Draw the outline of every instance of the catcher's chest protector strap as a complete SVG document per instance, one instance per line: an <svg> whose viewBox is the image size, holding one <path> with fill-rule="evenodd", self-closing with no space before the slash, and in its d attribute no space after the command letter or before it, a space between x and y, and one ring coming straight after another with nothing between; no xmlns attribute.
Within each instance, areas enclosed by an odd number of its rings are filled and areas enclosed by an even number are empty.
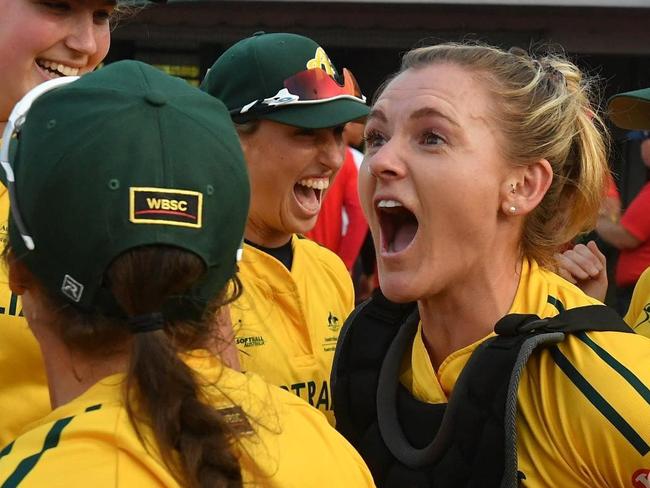
<svg viewBox="0 0 650 488"><path fill-rule="evenodd" d="M345 324L340 336L332 373L332 386L337 428L357 449L368 463L378 487L515 487L519 484L516 454L516 409L519 378L530 355L541 345L561 342L566 334L589 330L632 332L613 310L603 306L587 306L564 311L554 318L542 319L535 315L506 315L495 325L497 336L483 342L472 355L457 381L448 404L427 404L416 399L399 382L402 359L411 346L418 327L419 318L415 304L400 305L392 303L379 294L356 309Z"/></svg>

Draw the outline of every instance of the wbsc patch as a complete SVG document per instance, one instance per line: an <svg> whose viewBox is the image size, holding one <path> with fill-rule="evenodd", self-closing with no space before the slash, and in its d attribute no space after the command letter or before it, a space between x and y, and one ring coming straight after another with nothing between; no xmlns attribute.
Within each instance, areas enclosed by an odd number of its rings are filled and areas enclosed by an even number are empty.
<svg viewBox="0 0 650 488"><path fill-rule="evenodd" d="M144 187L130 187L130 211L129 220L136 224L158 224L182 226L197 228L202 228L202 205L203 195L199 192L184 190Z"/></svg>

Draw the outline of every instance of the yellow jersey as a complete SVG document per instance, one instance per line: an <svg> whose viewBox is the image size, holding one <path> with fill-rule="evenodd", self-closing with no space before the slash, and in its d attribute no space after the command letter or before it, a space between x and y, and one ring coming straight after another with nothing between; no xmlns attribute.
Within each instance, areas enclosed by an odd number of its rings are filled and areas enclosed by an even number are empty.
<svg viewBox="0 0 650 488"><path fill-rule="evenodd" d="M639 334L650 338L650 268L647 268L640 276L635 286L630 305L624 319L627 324Z"/></svg>
<svg viewBox="0 0 650 488"><path fill-rule="evenodd" d="M333 358L341 326L354 306L354 292L350 276L340 258L330 251L309 240L293 236L291 241L293 250L293 263L290 271L279 261L265 252L245 244L238 275L243 284L243 295L230 306L231 321L235 332L240 362L243 370L257 373L270 383L292 392L325 413L330 422L334 424L329 381Z"/></svg>
<svg viewBox="0 0 650 488"><path fill-rule="evenodd" d="M521 486L534 488L551 487L637 487L636 478L650 472L650 339L638 335L614 332L589 332L568 336L564 342L534 354L523 372L518 392L517 439L518 468L522 477ZM543 318L557 315L561 310L599 303L563 279L531 262L524 260L519 286L509 313L533 313ZM446 403L462 370L470 356L483 339L451 354L435 372L427 352L419 329L409 357L405 358L400 380L419 400L431 403Z"/></svg>
<svg viewBox="0 0 650 488"><path fill-rule="evenodd" d="M146 427L142 428L145 444L139 439L129 419L123 402L124 388L124 375L118 374L103 379L73 401L56 409L0 452L0 487L49 488L177 487L182 486L172 476L160 458L150 431ZM323 414L289 393L266 383L254 374L243 374L222 366L220 361L203 353L187 360L205 382L203 389L212 405L217 408L232 409L234 405L241 407L233 417L242 433L233 445L239 459L245 486L263 486L272 488L305 487L372 487L374 483L366 466L355 450L328 423Z"/></svg>
<svg viewBox="0 0 650 488"><path fill-rule="evenodd" d="M23 316L20 298L9 289L6 265L0 262L0 448L12 441L23 429L28 424L42 417L51 411L44 366L39 346ZM0 250L4 250L8 240L9 195L7 189L0 183Z"/></svg>

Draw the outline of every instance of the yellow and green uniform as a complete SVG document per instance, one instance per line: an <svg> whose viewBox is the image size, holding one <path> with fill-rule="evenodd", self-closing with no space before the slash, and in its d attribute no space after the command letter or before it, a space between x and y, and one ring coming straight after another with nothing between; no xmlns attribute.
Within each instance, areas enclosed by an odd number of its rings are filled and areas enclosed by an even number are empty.
<svg viewBox="0 0 650 488"><path fill-rule="evenodd" d="M624 319L627 324L639 334L650 338L650 268L647 268L640 276L635 286L630 305Z"/></svg>
<svg viewBox="0 0 650 488"><path fill-rule="evenodd" d="M51 411L43 362L39 346L22 315L22 305L18 296L14 295L9 288L6 265L0 262L0 448L13 440L26 425L42 417ZM0 250L4 250L8 240L9 195L4 185L0 184Z"/></svg>
<svg viewBox="0 0 650 488"><path fill-rule="evenodd" d="M103 379L73 401L56 409L0 452L0 487L67 487L174 487L181 486L171 475L158 454L151 432L145 427L141 427L148 449L142 444L130 422L122 400L124 376L119 374ZM228 409L238 405L247 416L233 415L243 433L234 445L240 461L245 486L285 487L374 487L371 476L360 456L328 423L322 414L293 395L266 383L254 374L243 374L223 367L217 359L202 355L188 361L207 383L204 389L211 404L217 408Z"/></svg>
<svg viewBox="0 0 650 488"><path fill-rule="evenodd" d="M246 244L238 275L244 286L243 295L230 307L231 319L235 332L240 361L243 370L257 373L270 383L291 391L325 413L333 425L334 419L331 409L331 398L329 380L333 358L341 326L354 306L354 292L349 274L341 260L332 252L311 241L292 236L293 263L290 271L279 261L265 252Z"/></svg>
<svg viewBox="0 0 650 488"><path fill-rule="evenodd" d="M569 335L565 341L533 355L525 367L518 390L517 444L518 468L523 474L522 487L593 487L598 486L621 487L636 486L632 481L632 475L640 469L650 469L650 340L639 335L614 332L591 332ZM537 263L524 260L520 282L510 313L525 313L548 317L557 315L561 310L598 303L558 276L538 267ZM401 382L419 399L431 403L446 403L462 370L473 351L484 339L454 352L434 372L419 329L409 357L404 360Z"/></svg>

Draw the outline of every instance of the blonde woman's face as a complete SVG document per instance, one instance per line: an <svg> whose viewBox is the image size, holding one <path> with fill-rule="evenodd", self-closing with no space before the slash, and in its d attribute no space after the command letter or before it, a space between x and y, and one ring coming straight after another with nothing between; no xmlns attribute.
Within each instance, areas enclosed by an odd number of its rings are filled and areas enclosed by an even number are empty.
<svg viewBox="0 0 650 488"><path fill-rule="evenodd" d="M397 301L410 301L441 293L453 286L459 286L482 267L489 266L495 249L499 249L500 223L504 216L502 209L503 193L511 166L504 161L498 146L498 133L490 116L489 95L482 82L476 79L471 72L454 65L439 64L416 70L407 70L389 84L373 108L365 129L367 153L359 175L360 197L371 228L377 252L380 285L386 296Z"/></svg>
<svg viewBox="0 0 650 488"><path fill-rule="evenodd" d="M109 19L116 2L104 0L0 0L0 74L0 122L5 121L16 102L33 87L49 79L66 75L79 75L91 71L101 62L108 52L110 40Z"/></svg>

